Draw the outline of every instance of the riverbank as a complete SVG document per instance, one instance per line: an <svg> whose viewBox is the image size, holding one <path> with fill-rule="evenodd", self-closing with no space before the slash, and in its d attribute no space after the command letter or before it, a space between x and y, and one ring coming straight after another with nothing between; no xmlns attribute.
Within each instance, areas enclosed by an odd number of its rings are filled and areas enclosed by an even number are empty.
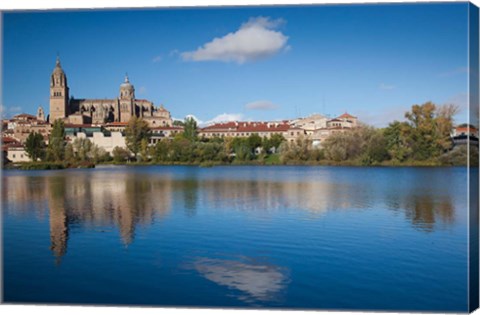
<svg viewBox="0 0 480 315"><path fill-rule="evenodd" d="M67 162L20 162L18 163L14 163L2 164L2 168L5 169L29 170L57 170L75 168L95 168L95 164L91 162L65 163Z"/></svg>
<svg viewBox="0 0 480 315"><path fill-rule="evenodd" d="M400 162L391 160L366 164L365 161L359 160L335 161L327 160L311 161L282 161L278 155L272 155L267 158L262 160L257 160L224 162L218 161L177 162L161 161L157 162L151 161L146 162L138 161L140 162L127 161L123 162L113 161L108 161L95 164L89 161L71 163L63 162L32 162L10 163L2 166L3 169L36 170L54 170L74 168L95 168L96 165L112 165L135 166L150 166L154 165L177 166L193 166L204 167L227 166L320 166L365 167L437 167L460 166L466 166L466 163L443 163L438 160L412 161L412 160Z"/></svg>

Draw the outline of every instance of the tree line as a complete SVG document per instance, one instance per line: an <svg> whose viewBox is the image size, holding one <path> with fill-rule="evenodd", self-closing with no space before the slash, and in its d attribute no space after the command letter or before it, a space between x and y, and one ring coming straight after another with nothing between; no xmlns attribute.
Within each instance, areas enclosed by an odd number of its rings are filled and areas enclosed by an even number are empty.
<svg viewBox="0 0 480 315"><path fill-rule="evenodd" d="M85 163L95 163L112 162L116 163L137 162L145 163L214 164L248 163L269 164L330 164L363 165L413 165L417 164L428 165L460 165L466 163L466 146L453 147L450 134L453 128L453 117L457 112L457 107L451 105L441 106L428 102L421 105L414 105L405 115L405 121L394 121L385 128L375 128L364 124L346 131L333 133L318 147L313 146L308 137L298 137L294 142L287 142L282 135L273 135L269 138L253 134L246 138L232 137L221 137L207 138L199 137L196 120L187 117L181 124L184 128L183 132L176 135L171 139L163 139L153 145L149 145L152 134L148 125L142 118L132 117L125 130L126 148L115 147L111 155L85 138L76 138L72 143L66 143L64 123L60 120L54 122L47 147L40 134L31 133L25 143L25 150L31 159L75 165ZM478 149L471 150L472 158L478 157Z"/></svg>

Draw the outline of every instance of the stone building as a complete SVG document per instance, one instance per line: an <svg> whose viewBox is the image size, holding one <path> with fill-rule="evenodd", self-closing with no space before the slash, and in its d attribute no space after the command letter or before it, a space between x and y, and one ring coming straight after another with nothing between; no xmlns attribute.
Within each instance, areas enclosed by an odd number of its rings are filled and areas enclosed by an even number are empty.
<svg viewBox="0 0 480 315"><path fill-rule="evenodd" d="M102 124L112 122L128 122L132 116L141 117L145 119L151 127L172 126L173 122L170 114L163 106L155 107L153 102L143 99L135 99L135 87L130 83L127 75L124 81L120 86L119 97L111 99L77 99L69 97L69 88L67 82L67 77L61 66L59 58L57 58L55 67L51 75L50 84L50 111L49 122L52 123L58 119L62 119L71 124Z"/></svg>

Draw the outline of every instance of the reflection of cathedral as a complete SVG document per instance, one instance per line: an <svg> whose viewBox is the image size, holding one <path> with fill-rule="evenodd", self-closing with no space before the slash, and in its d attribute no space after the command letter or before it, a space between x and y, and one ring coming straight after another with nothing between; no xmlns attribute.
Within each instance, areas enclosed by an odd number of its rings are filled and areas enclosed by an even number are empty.
<svg viewBox="0 0 480 315"><path fill-rule="evenodd" d="M173 122L170 113L163 106L155 107L152 102L142 99L136 99L134 86L129 81L128 76L125 77L125 81L120 86L120 94L118 98L110 99L79 99L69 98L69 89L66 75L61 66L59 58L57 58L56 65L51 76L50 85L50 124L57 119L63 119L72 124L89 124L87 123L102 124L108 122L128 122L132 116L141 117L147 121L151 127L158 127L171 126Z"/></svg>

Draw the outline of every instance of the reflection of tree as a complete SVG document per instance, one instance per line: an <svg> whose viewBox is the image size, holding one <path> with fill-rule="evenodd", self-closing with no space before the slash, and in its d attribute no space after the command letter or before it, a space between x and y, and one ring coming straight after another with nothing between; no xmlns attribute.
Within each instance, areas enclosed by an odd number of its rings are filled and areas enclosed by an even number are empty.
<svg viewBox="0 0 480 315"><path fill-rule="evenodd" d="M399 210L403 210L407 219L412 222L415 227L427 232L433 231L440 220L444 224L450 225L454 223L455 217L455 209L450 196L446 195L437 196L427 192L418 193L414 191L410 191L400 195L388 195L387 202L387 206L391 209L398 211Z"/></svg>

